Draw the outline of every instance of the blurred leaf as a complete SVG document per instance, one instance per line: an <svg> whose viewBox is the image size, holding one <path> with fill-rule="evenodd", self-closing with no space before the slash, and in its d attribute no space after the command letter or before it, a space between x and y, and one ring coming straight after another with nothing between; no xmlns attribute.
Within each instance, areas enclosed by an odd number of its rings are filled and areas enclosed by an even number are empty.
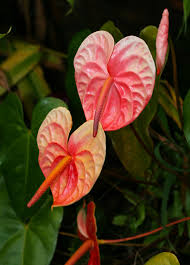
<svg viewBox="0 0 190 265"><path fill-rule="evenodd" d="M184 134L186 138L188 144L190 147L190 107L189 109L190 103L190 90L189 90L185 98L183 106L183 116L184 126L183 131L184 129Z"/></svg>
<svg viewBox="0 0 190 265"><path fill-rule="evenodd" d="M168 124L168 120L166 115L161 105L159 105L157 113L157 117L159 124L161 127L164 133L170 138L171 138L171 134L170 129Z"/></svg>
<svg viewBox="0 0 190 265"><path fill-rule="evenodd" d="M168 115L170 117L175 121L179 128L181 128L181 125L177 109L172 99L169 95L166 88L161 84L160 83L158 92L159 94L158 99L160 104Z"/></svg>
<svg viewBox="0 0 190 265"><path fill-rule="evenodd" d="M186 195L185 200L185 209L187 216L190 216L190 191L188 188L186 191L185 197ZM188 235L190 239L190 222L187 222L188 231Z"/></svg>
<svg viewBox="0 0 190 265"><path fill-rule="evenodd" d="M11 32L12 27L10 27L8 31L6 32L8 33L0 34L0 39L2 39L3 38Z"/></svg>
<svg viewBox="0 0 190 265"><path fill-rule="evenodd" d="M184 25L185 33L187 30L187 22L190 15L190 1L188 0L183 0L183 4L184 14Z"/></svg>
<svg viewBox="0 0 190 265"><path fill-rule="evenodd" d="M133 213L133 216L128 220L130 220L129 223L130 227L135 234L136 232L138 227L144 222L146 214L145 211L145 207L144 203L140 203L137 207L136 210L136 214L134 215Z"/></svg>
<svg viewBox="0 0 190 265"><path fill-rule="evenodd" d="M128 217L125 215L119 215L114 217L112 222L114 225L121 226L125 226L127 223Z"/></svg>
<svg viewBox="0 0 190 265"><path fill-rule="evenodd" d="M2 177L0 177L0 264L5 265L11 264L18 265L27 264L34 265L38 264L42 265L46 265L50 264L56 245L58 233L63 213L63 208L57 208L51 211L51 200L48 198L42 206L37 209L31 219L24 223L20 221L12 207L6 188L4 181Z"/></svg>
<svg viewBox="0 0 190 265"><path fill-rule="evenodd" d="M157 27L153 26L149 26L145 27L142 31L141 29L140 35L140 39L141 38L145 41L149 48L151 52L152 56L155 62L156 60L156 43L157 31L158 31Z"/></svg>
<svg viewBox="0 0 190 265"><path fill-rule="evenodd" d="M75 79L74 74L75 76L75 69L74 71L73 61L76 53L83 40L91 33L90 30L86 29L74 35L69 45L68 52L68 64L65 82L66 92L69 99L69 108L73 110L72 114L73 120L73 129L78 127L80 125L86 120L84 116L84 114L80 100L76 86Z"/></svg>
<svg viewBox="0 0 190 265"><path fill-rule="evenodd" d="M118 29L113 22L109 20L109 22L108 20L105 24L101 25L103 26L99 29L102 30L109 32L113 37L115 41L116 42L117 42L123 38L124 37L120 30L119 31L119 27Z"/></svg>
<svg viewBox="0 0 190 265"><path fill-rule="evenodd" d="M52 92L51 91L44 77L44 75L41 67L40 66L36 66L29 74L20 81L17 83L19 95L24 104L25 109L28 117L31 119L33 109L37 102L42 98L50 94Z"/></svg>
<svg viewBox="0 0 190 265"><path fill-rule="evenodd" d="M22 49L15 52L10 56L0 65L2 70L6 73L9 85L11 87L13 86L30 72L39 62L41 58L42 54L40 50L40 46L28 45L28 46Z"/></svg>
<svg viewBox="0 0 190 265"><path fill-rule="evenodd" d="M124 166L130 174L136 177L143 177L146 170L150 167L151 161L151 157L144 148L137 138L133 130L130 126L128 126L116 131L110 132L109 135L111 138L113 146L120 160ZM141 139L141 140L146 146L149 150L153 150L153 145L152 140L149 134L148 128L156 112L157 108L157 91L155 90L152 97L150 101L138 118L133 122L133 126L136 131Z"/></svg>
<svg viewBox="0 0 190 265"><path fill-rule="evenodd" d="M38 131L38 130L41 124L49 112L50 111L54 108L63 107L68 108L64 101L63 101L60 99L51 97L47 97L40 100L39 102L35 107L33 112L31 126L33 134L36 138Z"/></svg>
<svg viewBox="0 0 190 265"><path fill-rule="evenodd" d="M67 15L68 15L73 11L75 0L67 0L68 4L69 2L70 8L66 14Z"/></svg>
<svg viewBox="0 0 190 265"><path fill-rule="evenodd" d="M168 202L171 189L176 180L176 176L173 175L167 172L164 172L165 181L164 184L163 191L163 195L161 209L161 222L164 227L168 222Z"/></svg>
<svg viewBox="0 0 190 265"><path fill-rule="evenodd" d="M180 265L178 260L176 256L174 254L167 252L163 252L159 254L158 254L150 259L144 264L146 265Z"/></svg>

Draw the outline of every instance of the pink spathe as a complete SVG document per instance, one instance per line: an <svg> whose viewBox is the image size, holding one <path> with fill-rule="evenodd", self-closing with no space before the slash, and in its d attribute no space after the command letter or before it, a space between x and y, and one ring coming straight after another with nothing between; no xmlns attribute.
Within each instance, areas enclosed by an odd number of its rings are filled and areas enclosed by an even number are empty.
<svg viewBox="0 0 190 265"><path fill-rule="evenodd" d="M169 22L169 13L167 9L166 8L163 12L162 17L158 30L156 41L156 57L157 75L158 75L162 72L164 65L167 51L168 45L168 40Z"/></svg>
<svg viewBox="0 0 190 265"><path fill-rule="evenodd" d="M136 119L145 107L151 98L155 82L155 65L152 56L146 43L140 38L133 36L129 36L122 39L114 46L114 39L107 31L97 31L87 37L80 46L74 59L75 75L76 84L85 115L87 120L95 120L96 123L100 121L104 130L107 131L116 130L129 124ZM98 127L96 124L94 130Z"/></svg>

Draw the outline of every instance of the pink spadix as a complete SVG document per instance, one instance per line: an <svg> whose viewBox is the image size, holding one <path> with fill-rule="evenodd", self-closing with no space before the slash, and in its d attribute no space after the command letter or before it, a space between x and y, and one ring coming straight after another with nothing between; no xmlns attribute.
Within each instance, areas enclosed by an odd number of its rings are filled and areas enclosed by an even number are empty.
<svg viewBox="0 0 190 265"><path fill-rule="evenodd" d="M94 124L93 135L96 136L99 121L100 121L104 130L107 131L116 130L129 124L135 120L146 106L152 96L155 80L155 65L152 56L146 43L140 38L133 36L129 36L122 39L114 46L114 41L112 35L105 31L98 31L88 36L83 42L79 48L74 59L75 75L76 84L85 115L87 120L94 120Z"/></svg>
<svg viewBox="0 0 190 265"><path fill-rule="evenodd" d="M69 111L65 108L60 107L49 112L49 113L43 122L38 132L37 139L39 150L39 165L46 179L42 184L27 206L30 207L39 199L46 190L50 187L53 195L53 203L52 207L69 205L79 200L89 192L95 183L101 171L105 159L106 145L104 132L101 125L98 127L98 133L96 138L92 137L93 125L93 121L87 121L82 125L71 135L69 141L68 138L72 125L72 119Z"/></svg>
<svg viewBox="0 0 190 265"><path fill-rule="evenodd" d="M162 17L158 30L156 41L156 57L157 75L158 75L162 72L164 65L167 51L168 45L168 40L169 22L169 13L167 9L166 8L163 12Z"/></svg>

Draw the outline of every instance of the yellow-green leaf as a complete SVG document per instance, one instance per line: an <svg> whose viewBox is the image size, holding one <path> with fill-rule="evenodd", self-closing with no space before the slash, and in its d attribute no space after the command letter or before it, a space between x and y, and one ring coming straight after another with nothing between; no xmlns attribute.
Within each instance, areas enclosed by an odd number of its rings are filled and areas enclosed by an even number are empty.
<svg viewBox="0 0 190 265"><path fill-rule="evenodd" d="M158 99L160 104L163 108L169 117L170 117L175 121L179 128L181 128L181 125L177 109L176 105L172 99L167 91L167 89L161 83L159 86L159 93Z"/></svg>
<svg viewBox="0 0 190 265"><path fill-rule="evenodd" d="M51 91L44 77L42 69L40 66L36 66L27 76L20 81L18 83L18 93L24 104L25 109L29 118L31 118L33 108L40 99L50 94L52 92Z"/></svg>
<svg viewBox="0 0 190 265"><path fill-rule="evenodd" d="M30 45L22 49L15 52L3 62L0 66L2 70L6 73L8 80L9 86L13 86L14 85L30 72L39 62L41 58L42 54L40 50L40 46L36 46Z"/></svg>
<svg viewBox="0 0 190 265"><path fill-rule="evenodd" d="M163 252L153 257L146 262L145 265L180 265L180 264L177 258L174 254L167 252Z"/></svg>

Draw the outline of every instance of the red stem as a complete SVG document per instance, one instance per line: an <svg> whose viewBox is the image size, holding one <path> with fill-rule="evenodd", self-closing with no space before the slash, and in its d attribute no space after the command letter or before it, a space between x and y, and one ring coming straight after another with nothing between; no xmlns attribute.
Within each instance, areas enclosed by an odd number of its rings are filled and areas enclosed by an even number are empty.
<svg viewBox="0 0 190 265"><path fill-rule="evenodd" d="M74 265L86 252L94 246L94 244L92 240L90 239L85 241L84 242L80 247L71 257L65 264L66 265Z"/></svg>
<svg viewBox="0 0 190 265"><path fill-rule="evenodd" d="M109 244L122 242L134 240L140 238L145 237L149 235L153 234L160 231L164 229L164 227L162 226L158 228L148 232L134 236L129 237L125 238L118 239L112 240L98 240L98 243L101 244ZM190 217L186 217L184 218L183 218L179 220L172 222L166 225L165 227L169 227L179 223L184 222L190 220Z"/></svg>

